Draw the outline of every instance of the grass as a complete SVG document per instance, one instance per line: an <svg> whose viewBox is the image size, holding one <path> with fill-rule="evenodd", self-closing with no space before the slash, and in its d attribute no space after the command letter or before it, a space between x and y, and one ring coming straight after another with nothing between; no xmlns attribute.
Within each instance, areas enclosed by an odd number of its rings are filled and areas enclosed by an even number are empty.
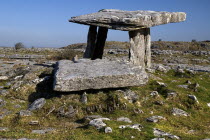
<svg viewBox="0 0 210 140"><path fill-rule="evenodd" d="M210 119L209 120L210 112L210 108L206 105L210 100L210 86L209 88L210 81L208 73L201 73L193 75L179 76L173 71L169 71L168 73L156 73L154 74L164 80L160 81L166 83L167 87L162 88L155 84L157 82L151 79L147 85L139 87L135 87L129 88L140 95L139 104L134 103L130 103L122 97L122 96L118 91L112 90L107 90L97 93L89 91L88 94L88 103L86 106L79 101L80 97L80 94L66 94L59 97L55 97L48 99L46 104L43 109L33 112L34 115L29 117L18 117L17 114L13 113L1 120L0 127L9 127L9 131L4 132L0 131L0 136L3 138L20 138L22 137L44 139L73 139L77 140L90 139L114 139L118 140L125 139L123 140L130 139L132 135L137 139L150 139L154 138L153 131L152 133L153 128L158 128L165 131L179 136L183 139L201 139L210 137L209 129ZM77 125L82 126L86 124L78 124L74 122L81 119L85 116L90 114L84 110L89 106L96 106L100 104L105 104L114 99L117 101L119 97L119 103L126 103L128 108L124 109L116 108L116 110L109 112L98 112L96 111L91 114L99 114L112 120L110 121L106 121L107 125L113 129L113 133L107 134L97 130L93 127L83 127L74 129ZM11 92L10 98L0 97L9 103L4 107L13 112L17 112L22 109L26 109L28 105L28 101L20 103L18 96L14 96ZM56 110L61 106L68 107L68 104L78 108L79 112L74 118L70 118L60 117L56 115ZM127 123L114 121L119 117L124 116L130 118L133 122L133 124L138 123L144 126L141 132L136 130L128 129L120 130L118 125L126 125ZM179 117L171 115L170 111L173 107L177 107L186 111L191 115L188 117ZM178 88L176 85L185 84L186 80L189 80L193 83L199 83L200 87L195 91L191 89L187 89ZM50 128L48 127L57 129L54 132L41 135L37 134L31 134L31 130L38 129ZM163 116L168 120L163 120L157 123L152 123L146 122L146 118L153 115L159 115ZM174 98L166 98L165 94L168 90L172 90L178 93L178 96ZM196 95L199 101L199 105L189 101L187 96L189 94ZM150 92L154 90L158 90L161 96L154 98L150 96ZM145 112L142 114L135 114L133 111L134 108L139 108ZM31 125L27 124L32 120L39 120L39 125ZM164 105L155 105L153 101L160 100L164 101ZM55 111L46 116L52 106L55 106ZM12 107L17 103L21 105L19 109ZM188 130L195 130L195 133L189 134ZM13 97L15 102L10 102ZM1 82L1 86L5 84L5 82ZM27 96L31 93L24 93ZM155 114L150 114L151 110ZM19 95L24 96L23 93Z"/></svg>

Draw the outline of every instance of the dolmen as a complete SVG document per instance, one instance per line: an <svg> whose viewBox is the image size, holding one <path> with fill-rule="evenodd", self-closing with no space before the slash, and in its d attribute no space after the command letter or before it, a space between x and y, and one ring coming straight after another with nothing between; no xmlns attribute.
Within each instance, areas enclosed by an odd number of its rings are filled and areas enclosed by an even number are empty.
<svg viewBox="0 0 210 140"><path fill-rule="evenodd" d="M64 92L77 91L91 89L115 88L124 87L135 86L139 86L144 84L148 81L148 77L146 71L145 73L145 68L151 68L151 44L150 27L165 24L172 23L181 22L186 20L186 14L183 12L167 12L145 11L127 11L112 9L103 9L98 12L90 14L73 17L68 21L71 22L82 24L90 26L87 38L87 46L84 55L83 54L84 59L81 59L76 62L68 60L62 60L57 63L55 76L54 77L54 90ZM129 62L110 61L106 59L102 59L103 57L104 48L107 36L108 29L120 30L124 31L128 31L130 43L129 54Z"/></svg>

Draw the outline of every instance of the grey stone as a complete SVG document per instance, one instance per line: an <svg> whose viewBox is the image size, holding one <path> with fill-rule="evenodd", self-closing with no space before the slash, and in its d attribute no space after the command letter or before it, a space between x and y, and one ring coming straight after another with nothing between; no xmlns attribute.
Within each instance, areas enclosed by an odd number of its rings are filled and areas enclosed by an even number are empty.
<svg viewBox="0 0 210 140"><path fill-rule="evenodd" d="M163 131L159 129L155 128L153 130L154 135L160 137L166 136L167 137L173 139L179 139L181 138L177 136Z"/></svg>
<svg viewBox="0 0 210 140"><path fill-rule="evenodd" d="M189 114L187 112L177 108L173 108L172 111L171 111L174 116L189 116Z"/></svg>
<svg viewBox="0 0 210 140"><path fill-rule="evenodd" d="M87 104L87 96L86 92L84 92L81 97L81 102L85 104Z"/></svg>
<svg viewBox="0 0 210 140"><path fill-rule="evenodd" d="M6 127L0 127L0 132L3 131L7 131L10 130Z"/></svg>
<svg viewBox="0 0 210 140"><path fill-rule="evenodd" d="M22 110L20 111L19 111L18 115L23 116L32 116L32 112L28 110Z"/></svg>
<svg viewBox="0 0 210 140"><path fill-rule="evenodd" d="M122 129L128 128L135 129L139 131L142 131L140 130L144 127L142 125L138 124L135 124L131 125L120 125L119 128Z"/></svg>
<svg viewBox="0 0 210 140"><path fill-rule="evenodd" d="M157 91L153 91L149 94L153 97L155 97L159 96L158 92Z"/></svg>
<svg viewBox="0 0 210 140"><path fill-rule="evenodd" d="M72 105L69 105L68 110L69 111L65 111L65 107L63 106L58 109L58 115L62 117L72 118L73 117L76 115L77 111L78 110L74 109Z"/></svg>
<svg viewBox="0 0 210 140"><path fill-rule="evenodd" d="M165 120L165 118L161 116L152 116L146 119L148 122L152 122L155 123L159 121L160 120Z"/></svg>
<svg viewBox="0 0 210 140"><path fill-rule="evenodd" d="M28 110L32 111L35 110L41 109L45 104L46 102L45 98L40 98L36 100L29 106Z"/></svg>
<svg viewBox="0 0 210 140"><path fill-rule="evenodd" d="M188 95L188 97L194 101L194 102L199 103L199 102L196 96L194 95Z"/></svg>
<svg viewBox="0 0 210 140"><path fill-rule="evenodd" d="M111 120L108 118L96 118L98 119L94 119L89 122L89 125L96 127L98 129L104 128L106 125L103 121L104 120Z"/></svg>
<svg viewBox="0 0 210 140"><path fill-rule="evenodd" d="M87 15L83 15L75 17L73 17L68 21L73 22L87 25L91 25L103 27L119 30L124 30L128 31L137 30L143 28L141 27L146 28L163 24L178 22L184 21L186 18L186 14L182 12L165 12L145 11L139 11L141 10L135 11L127 11L112 9L103 9L96 13L89 14Z"/></svg>
<svg viewBox="0 0 210 140"><path fill-rule="evenodd" d="M40 122L36 120L35 121L31 121L30 120L29 125L38 125L39 123Z"/></svg>
<svg viewBox="0 0 210 140"><path fill-rule="evenodd" d="M160 65L158 66L157 66L156 70L159 71L160 71L165 73L169 71L164 67L165 66Z"/></svg>
<svg viewBox="0 0 210 140"><path fill-rule="evenodd" d="M102 118L102 116L98 115L89 115L91 116L87 116L83 119L89 121L90 121L94 119Z"/></svg>
<svg viewBox="0 0 210 140"><path fill-rule="evenodd" d="M188 85L179 85L176 87L185 88L183 89L188 89Z"/></svg>
<svg viewBox="0 0 210 140"><path fill-rule="evenodd" d="M39 134L44 134L49 133L55 131L55 129L53 128L46 128L48 129L38 130L32 130L32 133Z"/></svg>
<svg viewBox="0 0 210 140"><path fill-rule="evenodd" d="M165 103L163 101L159 100L158 100L154 102L154 104L159 105L163 105Z"/></svg>
<svg viewBox="0 0 210 140"><path fill-rule="evenodd" d="M5 89L1 90L0 91L0 95L1 95L5 96L9 94L9 91Z"/></svg>
<svg viewBox="0 0 210 140"><path fill-rule="evenodd" d="M134 110L134 113L139 114L145 113L143 112L144 111L138 108L134 108L133 112Z"/></svg>
<svg viewBox="0 0 210 140"><path fill-rule="evenodd" d="M173 98L177 96L177 93L175 92L170 92L168 93L167 94L167 98Z"/></svg>
<svg viewBox="0 0 210 140"><path fill-rule="evenodd" d="M66 60L62 60L58 62L57 67L57 72L55 73L54 86L54 90L59 91L67 92L70 91L77 91L89 89L115 88L121 87L138 86L144 84L148 81L148 77L145 71L145 70L138 66L135 66L129 63L113 61L110 61L105 59L101 60L97 59L95 60L81 59L76 63L71 62L73 61Z"/></svg>
<svg viewBox="0 0 210 140"><path fill-rule="evenodd" d="M9 78L6 76L0 76L0 81L8 80Z"/></svg>
<svg viewBox="0 0 210 140"><path fill-rule="evenodd" d="M112 128L110 127L106 127L105 129L105 133L112 133Z"/></svg>
<svg viewBox="0 0 210 140"><path fill-rule="evenodd" d="M129 123L133 123L132 122L129 118L125 117L121 117L116 119L118 120L116 121L121 121Z"/></svg>
<svg viewBox="0 0 210 140"><path fill-rule="evenodd" d="M136 101L140 98L139 97L136 93L129 89L127 90L126 90L122 93L124 93L124 98L130 102L131 103L137 102Z"/></svg>
<svg viewBox="0 0 210 140"><path fill-rule="evenodd" d="M2 107L6 105L6 101L0 98L0 107Z"/></svg>
<svg viewBox="0 0 210 140"><path fill-rule="evenodd" d="M152 138L154 139L150 139L153 140L165 140L165 138Z"/></svg>

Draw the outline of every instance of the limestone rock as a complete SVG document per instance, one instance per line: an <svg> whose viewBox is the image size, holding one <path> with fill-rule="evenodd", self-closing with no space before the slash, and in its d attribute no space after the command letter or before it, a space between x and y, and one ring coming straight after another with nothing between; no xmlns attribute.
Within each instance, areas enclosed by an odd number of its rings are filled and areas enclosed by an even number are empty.
<svg viewBox="0 0 210 140"><path fill-rule="evenodd" d="M175 135L171 135L173 134L168 133L156 128L154 128L153 131L154 135L160 137L166 136L167 137L173 139L179 139L181 138Z"/></svg>
<svg viewBox="0 0 210 140"><path fill-rule="evenodd" d="M163 24L178 22L185 21L187 15L183 12L166 12L146 11L140 11L142 10L134 11L127 11L112 9L103 9L96 13L95 13L73 17L68 21L78 23L80 24L91 25L109 28L112 29L130 31L137 30L143 28L147 28Z"/></svg>
<svg viewBox="0 0 210 140"><path fill-rule="evenodd" d="M94 119L89 122L89 125L96 127L98 129L100 129L106 126L106 124L102 121L105 120L111 120L108 118L96 118L98 119Z"/></svg>
<svg viewBox="0 0 210 140"><path fill-rule="evenodd" d="M161 116L152 116L146 119L148 120L146 121L155 123L158 122L160 120L165 120L165 118Z"/></svg>
<svg viewBox="0 0 210 140"><path fill-rule="evenodd" d="M33 111L34 110L41 109L44 105L46 102L45 98L40 98L36 100L29 106L28 110Z"/></svg>
<svg viewBox="0 0 210 140"><path fill-rule="evenodd" d="M207 106L210 107L210 103L207 103Z"/></svg>
<svg viewBox="0 0 210 140"><path fill-rule="evenodd" d="M105 59L99 60L101 59L91 60L85 59L81 59L76 63L71 62L73 61L66 60L62 60L57 63L57 72L55 73L54 80L54 90L59 91L66 92L73 91L77 91L89 89L93 89L114 88L125 87L134 86L138 86L144 84L148 81L148 77L145 71L145 70L138 66L135 66L129 63L123 62L114 61L110 61Z"/></svg>
<svg viewBox="0 0 210 140"><path fill-rule="evenodd" d="M120 125L119 128L122 129L128 128L135 129L139 131L142 131L140 130L144 127L142 125L138 124L135 124L131 125Z"/></svg>
<svg viewBox="0 0 210 140"><path fill-rule="evenodd" d="M6 76L0 76L0 81L3 80L1 81L5 80L7 80L10 79Z"/></svg>
<svg viewBox="0 0 210 140"><path fill-rule="evenodd" d="M87 104L87 96L86 92L84 92L81 97L81 102L85 104Z"/></svg>
<svg viewBox="0 0 210 140"><path fill-rule="evenodd" d="M112 133L112 128L110 127L106 127L105 129L105 133Z"/></svg>
<svg viewBox="0 0 210 140"><path fill-rule="evenodd" d="M153 91L149 94L153 97L158 97L159 95L160 94L156 91Z"/></svg>
<svg viewBox="0 0 210 140"><path fill-rule="evenodd" d="M38 130L32 130L32 133L39 134L44 134L49 133L55 131L55 129L53 128L46 128L48 129Z"/></svg>
<svg viewBox="0 0 210 140"><path fill-rule="evenodd" d="M188 95L188 97L194 101L194 102L199 103L199 102L196 96L194 95Z"/></svg>
<svg viewBox="0 0 210 140"><path fill-rule="evenodd" d="M131 123L133 122L128 118L126 117L121 117L116 119L118 120L116 121L121 121Z"/></svg>
<svg viewBox="0 0 210 140"><path fill-rule="evenodd" d="M31 116L32 114L32 112L28 110L23 110L19 111L18 115L21 116Z"/></svg>
<svg viewBox="0 0 210 140"><path fill-rule="evenodd" d="M177 108L173 108L172 110L172 114L176 116L188 116L190 115L186 112L182 110Z"/></svg>
<svg viewBox="0 0 210 140"><path fill-rule="evenodd" d="M127 89L129 90L127 90L123 92L124 94L124 98L130 102L131 103L132 103L136 102L139 98L139 97L136 93L131 90Z"/></svg>

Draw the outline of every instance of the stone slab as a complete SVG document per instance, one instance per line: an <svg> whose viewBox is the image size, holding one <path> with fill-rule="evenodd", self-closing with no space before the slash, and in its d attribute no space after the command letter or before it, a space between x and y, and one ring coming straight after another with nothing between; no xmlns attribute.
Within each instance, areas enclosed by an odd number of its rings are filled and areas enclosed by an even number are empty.
<svg viewBox="0 0 210 140"><path fill-rule="evenodd" d="M99 59L93 60L85 59L81 59L76 63L75 63L69 60L62 60L58 62L57 61L56 71L54 77L54 90L63 92L76 91L91 89L117 88L121 87L138 86L145 84L148 80L148 78L147 74L143 68L139 66L135 66L127 62L113 61L112 61L105 59Z"/></svg>
<svg viewBox="0 0 210 140"><path fill-rule="evenodd" d="M140 10L136 11L127 11L112 9L103 9L98 12L79 16L73 17L68 21L71 22L88 25L92 25L102 27L106 27L106 28L119 30L130 31L137 30L143 28L147 28L163 24L173 23L185 21L186 19L186 13L182 12L169 12L149 11L144 11Z"/></svg>

